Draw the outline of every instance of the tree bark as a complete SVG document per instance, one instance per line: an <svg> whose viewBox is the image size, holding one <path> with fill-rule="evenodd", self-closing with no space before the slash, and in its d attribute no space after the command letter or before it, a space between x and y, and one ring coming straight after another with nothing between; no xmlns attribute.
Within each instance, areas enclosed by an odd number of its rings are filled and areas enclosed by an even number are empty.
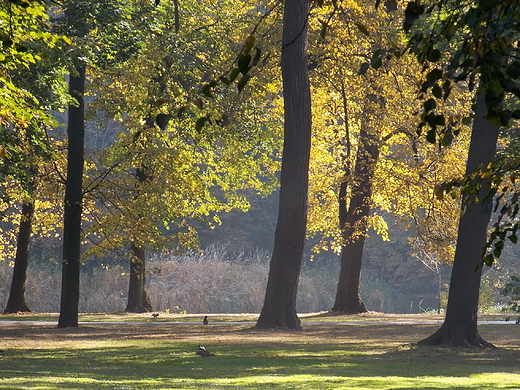
<svg viewBox="0 0 520 390"><path fill-rule="evenodd" d="M484 181L476 202L475 196L467 196L462 200L464 212L461 217L459 224L457 243L450 284L446 317L443 326L432 335L417 344L422 345L440 345L474 347L493 347L492 344L482 339L477 329L478 302L483 258L483 251L487 238L487 230L492 210L492 199L485 199L488 191L488 182ZM496 151L499 128L487 121L484 117L486 113L486 106L483 92L478 99L475 114L466 169L466 174L471 174L492 161Z"/></svg>
<svg viewBox="0 0 520 390"><path fill-rule="evenodd" d="M134 241L131 246L130 255L130 274L128 296L127 306L125 311L129 312L140 313L154 311L150 300L146 292L145 283L145 260L145 249ZM149 179L149 176L146 174L145 169L137 168L136 171L136 176L138 180L138 184L143 183Z"/></svg>
<svg viewBox="0 0 520 390"><path fill-rule="evenodd" d="M127 312L140 313L149 312L153 310L151 302L146 292L145 287L145 250L137 245L131 244L131 251L130 276L127 306L125 310Z"/></svg>
<svg viewBox="0 0 520 390"><path fill-rule="evenodd" d="M282 48L282 73L285 117L284 130L284 140L280 184L279 213L275 235L275 239L264 303L256 328L265 329L274 328L289 329L301 329L301 323L296 312L296 296L305 240L307 213L308 173L311 133L311 111L307 56L307 41L309 0L286 0L284 7Z"/></svg>
<svg viewBox="0 0 520 390"><path fill-rule="evenodd" d="M28 264L30 239L31 233L32 221L34 213L34 203L32 200L22 204L21 217L17 242L17 246L10 292L7 304L3 314L22 312L31 312L26 303L25 296L26 280Z"/></svg>
<svg viewBox="0 0 520 390"><path fill-rule="evenodd" d="M86 65L82 65L76 69L77 74L71 74L69 82L69 94L77 100L78 105L69 105L68 110L69 114L67 131L68 137L68 157L64 209L63 257L62 264L62 283L60 313L58 324L59 328L78 326L78 317L80 278L81 223L82 207L82 186L84 159L84 98Z"/></svg>
<svg viewBox="0 0 520 390"><path fill-rule="evenodd" d="M360 296L360 279L365 240L368 227L367 222L370 212L370 205L372 193L372 180L379 155L379 141L375 135L371 134L365 124L361 129L359 137L360 144L356 156L356 162L353 175L355 182L352 186L352 194L347 211L346 202L348 180L347 175L341 184L339 194L339 217L343 238L345 243L342 247L341 256L341 266L335 303L331 311L336 313L353 314L363 313L368 311Z"/></svg>

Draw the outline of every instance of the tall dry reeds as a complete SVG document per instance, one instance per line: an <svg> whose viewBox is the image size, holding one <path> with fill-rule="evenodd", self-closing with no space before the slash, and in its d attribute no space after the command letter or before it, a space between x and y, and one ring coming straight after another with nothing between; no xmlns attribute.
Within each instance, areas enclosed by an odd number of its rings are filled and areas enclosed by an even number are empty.
<svg viewBox="0 0 520 390"><path fill-rule="evenodd" d="M147 292L156 311L162 311L194 313L258 313L262 307L269 268L270 255L266 252L258 251L227 252L223 247L211 246L202 253L192 252L182 255L154 255L147 263ZM91 272L81 274L80 312L115 312L125 310L128 285L127 267L112 266L107 268L98 268ZM310 266L303 267L300 278L297 305L298 312L314 312L328 310L333 306L340 264L317 262ZM38 312L59 312L61 272L57 267L40 268L30 267L28 272L26 300L32 310ZM370 310L393 312L406 312L407 303L402 296L385 283L379 281L362 279L362 296ZM12 270L6 262L0 262L0 308L7 303Z"/></svg>

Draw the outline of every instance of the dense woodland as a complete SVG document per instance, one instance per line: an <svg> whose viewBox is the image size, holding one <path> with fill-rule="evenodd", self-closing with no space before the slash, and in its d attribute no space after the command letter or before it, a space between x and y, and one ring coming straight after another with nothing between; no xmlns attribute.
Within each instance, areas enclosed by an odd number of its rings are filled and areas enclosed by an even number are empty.
<svg viewBox="0 0 520 390"><path fill-rule="evenodd" d="M517 242L519 204L516 183L520 110L519 1L416 1L294 0L252 1L143 0L65 1L1 0L0 95L1 269L3 312L60 311L58 327L78 327L78 311L251 311L260 313L257 328L301 328L297 312L330 310L334 314L359 314L368 310L410 312L446 310L446 320L440 329L423 343L490 347L477 333L477 312L501 302L499 292L519 270Z"/></svg>

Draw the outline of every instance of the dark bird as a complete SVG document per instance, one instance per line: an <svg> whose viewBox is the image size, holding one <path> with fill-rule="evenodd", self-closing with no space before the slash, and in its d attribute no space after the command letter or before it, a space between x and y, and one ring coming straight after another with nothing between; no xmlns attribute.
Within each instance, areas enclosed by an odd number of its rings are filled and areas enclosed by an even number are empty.
<svg viewBox="0 0 520 390"><path fill-rule="evenodd" d="M153 312L152 317L157 318L159 315L159 313L154 313Z"/></svg>
<svg viewBox="0 0 520 390"><path fill-rule="evenodd" d="M202 320L204 326L207 326L209 322L208 321L208 317L206 316L204 316L203 321Z"/></svg>
<svg viewBox="0 0 520 390"><path fill-rule="evenodd" d="M205 357L216 356L212 353L208 352L204 346L199 345L198 348L197 352L196 350L196 355L197 355Z"/></svg>

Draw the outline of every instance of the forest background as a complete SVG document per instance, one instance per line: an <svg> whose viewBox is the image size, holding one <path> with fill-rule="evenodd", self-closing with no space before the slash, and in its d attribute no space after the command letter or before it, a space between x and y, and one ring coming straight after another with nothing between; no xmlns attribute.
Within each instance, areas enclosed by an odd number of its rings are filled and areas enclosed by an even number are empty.
<svg viewBox="0 0 520 390"><path fill-rule="evenodd" d="M280 83L276 60L264 53L275 52L280 34L274 22L279 15L263 2L245 2L238 8L231 1L206 6L188 1L145 5L134 14L111 14L122 19L114 36L137 31L138 42L124 42L123 58L117 58L110 35L100 35L100 12L87 30L74 33L86 40L80 44L69 38L64 47L86 51L93 40L101 55L88 59L89 112L86 133L85 209L80 310L88 312L120 311L126 307L130 245L147 243L147 291L155 310L197 312L258 312L262 304L277 212L276 180L281 142ZM415 132L417 65L411 60L383 66L373 57L371 66L385 76L361 76L358 71L379 43L395 38L396 30L383 31L381 27L394 18L363 4L347 1L351 17L348 31L330 28L325 35L319 22L309 32L318 49L310 55L315 124L311 162L311 188L307 247L299 289L298 311L322 311L332 308L339 270L338 246L342 244L336 221L337 190L342 167L353 164L367 111L358 108L374 104L371 92L376 91L386 99L374 116L384 119L375 124L392 142L384 145L378 165L363 264L362 297L370 310L409 313L438 310L439 291L445 294L454 243L459 203L435 200L434 187L459 176L462 172L467 145L463 133L451 147L442 150L409 135ZM72 101L63 90L70 61L53 57L56 53L41 47L40 58L52 58L52 67L44 68L38 61L25 58L18 76L38 98L47 97L44 109L53 113L54 121L42 126L51 141L51 158L35 161L44 170L38 173L38 182L31 191L6 174L2 227L3 257L0 267L0 300L7 302L21 208L27 195L40 194L31 246L26 301L33 311L58 312L62 237L60 221L64 174L65 106ZM485 271L480 307L486 311L502 301L499 292L510 275L518 274L518 252L513 245L502 252L500 263ZM212 78L230 68L230 60L242 44L255 55L231 70L218 93ZM469 99L460 91L445 109L452 112L467 110ZM247 35L258 17L268 21L257 26L262 42L253 48ZM152 33L135 23L138 14L153 13ZM143 201L132 189L146 182L149 198ZM136 168L146 173L139 184L127 173ZM248 73L251 61L263 64L252 78ZM13 156L16 152L6 144L1 155ZM154 108L152 125L146 122L150 105ZM27 42L49 39L32 34ZM150 180L161 168L166 176ZM169 47L176 56L160 56ZM225 91L237 79L237 91ZM15 50L23 56L21 41ZM36 80L25 77L28 68ZM125 189L126 195L117 195L117 189ZM176 26L186 20L187 29ZM174 189L163 186L174 181ZM377 31L375 39L367 31Z"/></svg>

